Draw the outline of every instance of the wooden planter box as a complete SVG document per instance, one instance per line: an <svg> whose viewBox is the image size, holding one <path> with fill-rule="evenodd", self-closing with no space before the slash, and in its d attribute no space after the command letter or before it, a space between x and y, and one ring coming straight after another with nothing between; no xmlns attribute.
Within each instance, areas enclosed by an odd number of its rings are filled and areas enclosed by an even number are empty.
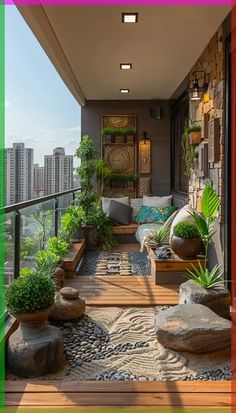
<svg viewBox="0 0 236 413"><path fill-rule="evenodd" d="M79 262L81 259L85 249L85 240L81 240L81 242L75 243L72 244L68 253L64 258L63 261L63 268L65 272L65 279L70 279L74 277L74 274Z"/></svg>
<svg viewBox="0 0 236 413"><path fill-rule="evenodd" d="M157 259L153 251L150 247L148 250L149 255L148 256L151 262L151 273L155 280L156 285L166 285L170 284L175 285L179 285L187 280L186 276L183 275L188 269L192 269L192 265L199 266L199 260L202 266L205 260L201 257L194 259L182 259L176 256L172 258L165 260Z"/></svg>

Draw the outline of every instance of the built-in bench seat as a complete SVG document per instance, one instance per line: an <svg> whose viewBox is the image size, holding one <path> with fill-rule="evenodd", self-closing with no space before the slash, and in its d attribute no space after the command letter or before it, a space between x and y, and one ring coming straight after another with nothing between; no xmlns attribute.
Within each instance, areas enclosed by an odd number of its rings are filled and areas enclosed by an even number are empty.
<svg viewBox="0 0 236 413"><path fill-rule="evenodd" d="M121 225L113 226L112 229L113 234L120 235L125 235L136 234L136 232L138 228L138 224L134 223L132 223L128 225Z"/></svg>

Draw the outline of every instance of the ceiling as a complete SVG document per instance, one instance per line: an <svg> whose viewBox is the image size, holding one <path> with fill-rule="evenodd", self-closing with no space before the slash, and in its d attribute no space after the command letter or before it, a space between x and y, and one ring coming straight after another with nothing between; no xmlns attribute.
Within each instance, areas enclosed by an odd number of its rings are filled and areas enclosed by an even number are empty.
<svg viewBox="0 0 236 413"><path fill-rule="evenodd" d="M193 66L210 39L230 10L228 6L190 5L168 6L93 6L57 6L41 6L40 14L24 6L20 7L21 12L61 75L67 85L80 103L84 104L87 99L109 100L118 99L169 99L173 93ZM125 24L121 22L121 12L139 12L139 20L137 24ZM122 62L132 63L133 69L129 71L119 70ZM129 88L131 92L127 95L120 95L120 88Z"/></svg>

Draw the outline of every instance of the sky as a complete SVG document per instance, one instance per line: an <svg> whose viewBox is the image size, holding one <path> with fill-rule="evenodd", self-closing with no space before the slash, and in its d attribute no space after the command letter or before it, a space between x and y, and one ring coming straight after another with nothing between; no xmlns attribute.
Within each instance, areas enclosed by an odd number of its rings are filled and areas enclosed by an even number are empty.
<svg viewBox="0 0 236 413"><path fill-rule="evenodd" d="M24 142L27 147L34 149L34 162L43 165L45 155L51 154L53 149L58 146L64 147L67 154L74 154L81 138L81 111L80 106L67 88L54 67L15 6L6 6L5 39L5 126L5 147L11 147L13 142Z"/></svg>

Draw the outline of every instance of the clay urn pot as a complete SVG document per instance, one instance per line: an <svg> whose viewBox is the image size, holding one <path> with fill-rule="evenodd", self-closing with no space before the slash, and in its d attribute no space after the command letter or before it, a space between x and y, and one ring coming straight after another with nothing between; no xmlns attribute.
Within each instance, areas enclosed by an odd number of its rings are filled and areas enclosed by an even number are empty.
<svg viewBox="0 0 236 413"><path fill-rule="evenodd" d="M76 319L84 314L86 305L84 300L79 297L79 292L77 289L70 287L64 287L58 293L57 291L55 302L51 310L50 315L50 319L58 321L66 321Z"/></svg>
<svg viewBox="0 0 236 413"><path fill-rule="evenodd" d="M40 329L47 328L48 324L47 325L47 320L52 308L53 307L50 307L40 312L26 313L15 313L11 315L16 318L16 320L20 323L21 327L35 328Z"/></svg>
<svg viewBox="0 0 236 413"><path fill-rule="evenodd" d="M188 259L194 258L202 252L203 252L204 248L202 240L200 237L190 238L184 238L173 235L171 239L171 248L175 254L181 258Z"/></svg>

